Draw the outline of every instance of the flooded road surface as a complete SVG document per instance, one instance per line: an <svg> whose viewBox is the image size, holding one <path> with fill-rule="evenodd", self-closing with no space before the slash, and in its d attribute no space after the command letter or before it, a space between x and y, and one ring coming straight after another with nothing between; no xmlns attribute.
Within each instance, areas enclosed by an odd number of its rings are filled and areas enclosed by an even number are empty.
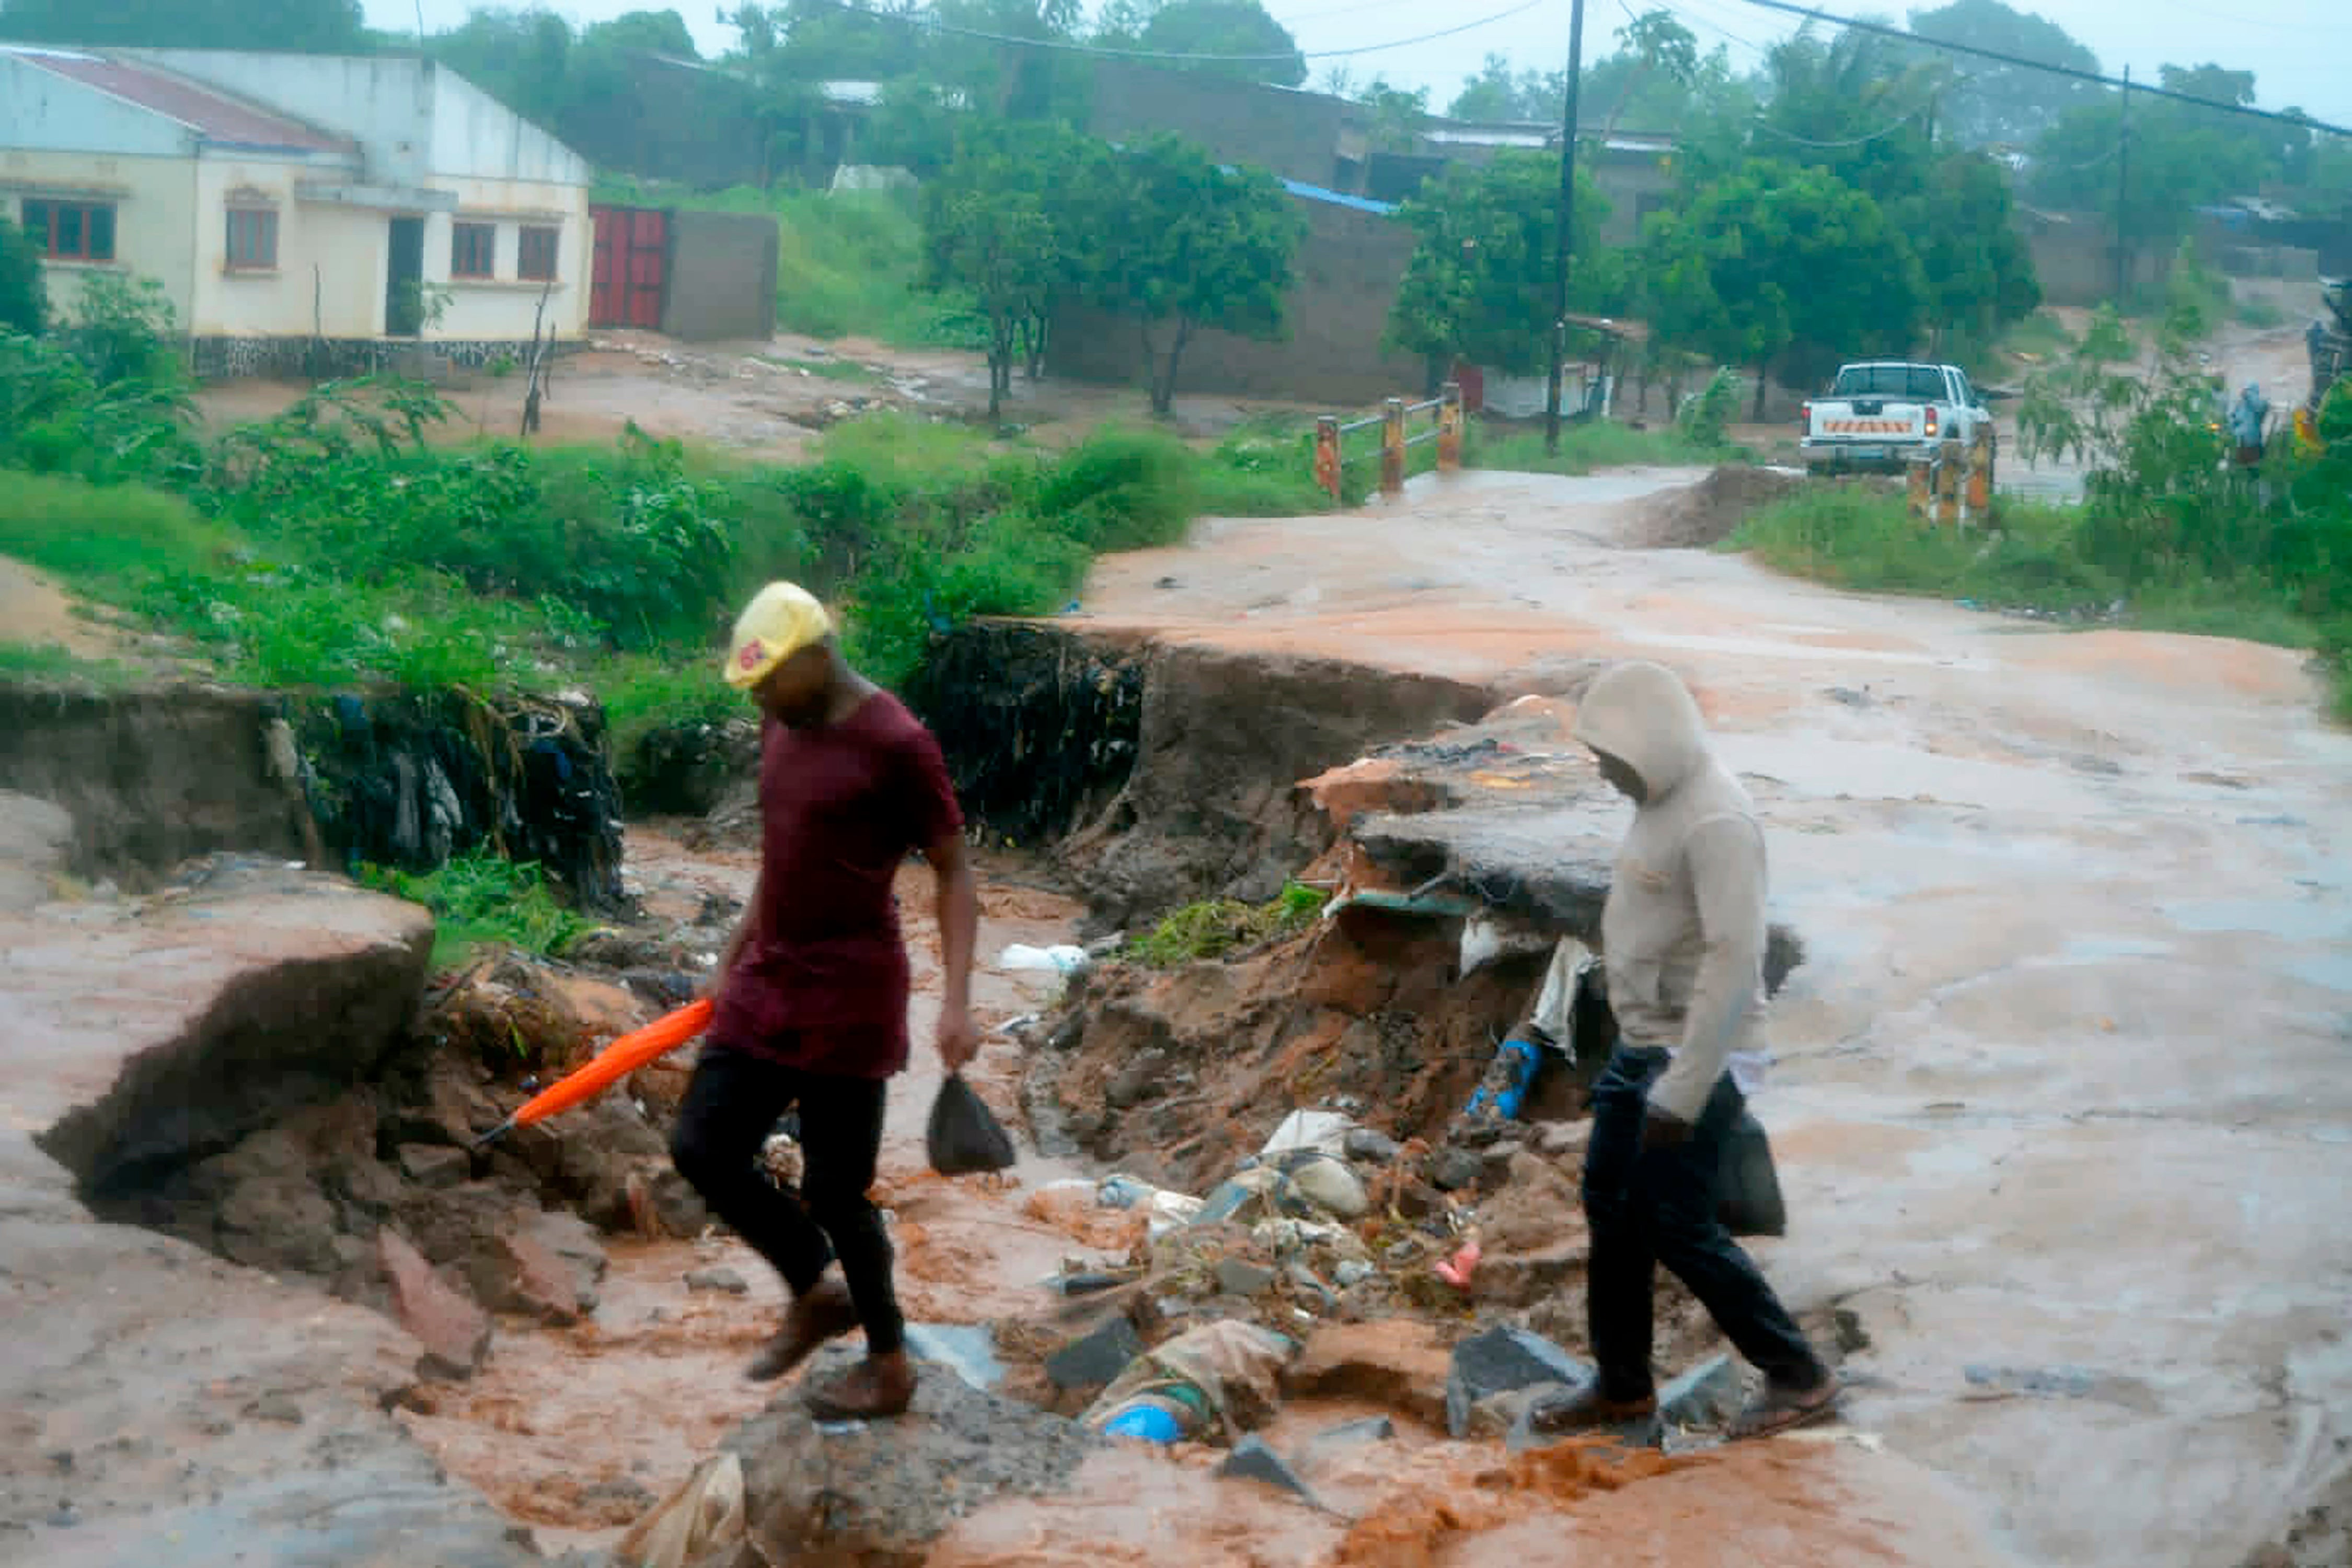
<svg viewBox="0 0 2352 1568"><path fill-rule="evenodd" d="M1420 483L1402 504L1329 518L1204 524L1192 546L1102 562L1076 620L1232 647L1322 655L1529 689L1566 686L1597 658L1654 657L1685 672L1767 819L1776 910L1809 947L1773 1016L1779 1066L1758 1107L1779 1148L1793 1232L1759 1251L1798 1306L1844 1305L1868 1337L1849 1425L1957 1486L1972 1511L2029 1562L2233 1563L2352 1462L2352 1229L2342 1218L2352 1160L2352 739L2322 722L2320 683L2296 653L2228 641L2106 631L2068 634L1927 601L1870 599L1777 577L1734 556L1623 550L1636 498L1696 476L1660 472L1570 480L1482 474Z"/></svg>

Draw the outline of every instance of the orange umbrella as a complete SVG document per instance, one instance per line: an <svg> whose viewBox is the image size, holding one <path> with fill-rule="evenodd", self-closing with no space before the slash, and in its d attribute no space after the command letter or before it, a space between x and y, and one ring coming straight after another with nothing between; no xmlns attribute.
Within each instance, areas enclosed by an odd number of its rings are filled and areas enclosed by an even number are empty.
<svg viewBox="0 0 2352 1568"><path fill-rule="evenodd" d="M583 1102L629 1073L699 1036L707 1028L714 1009L710 1000L698 1000L617 1039L590 1061L535 1096L477 1142L476 1147L486 1145L518 1126L528 1125Z"/></svg>

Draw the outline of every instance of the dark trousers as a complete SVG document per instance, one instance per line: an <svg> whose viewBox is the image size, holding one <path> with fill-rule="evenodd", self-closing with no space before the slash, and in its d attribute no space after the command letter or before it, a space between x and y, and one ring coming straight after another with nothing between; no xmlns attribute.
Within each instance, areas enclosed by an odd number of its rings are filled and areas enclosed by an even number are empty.
<svg viewBox="0 0 2352 1568"><path fill-rule="evenodd" d="M884 1128L887 1080L811 1074L749 1053L706 1045L686 1093L671 1142L674 1163L715 1212L777 1269L796 1299L814 1288L837 1255L872 1355L893 1353L903 1347L904 1326L892 1279L893 1251L879 1214L869 1200ZM804 1172L797 1194L779 1185L759 1163L761 1148L782 1114L796 1106L799 1111Z"/></svg>
<svg viewBox="0 0 2352 1568"><path fill-rule="evenodd" d="M1812 1386L1826 1371L1758 1268L1717 1217L1717 1200L1725 1137L1744 1109L1743 1098L1727 1072L1718 1081L1688 1140L1672 1146L1651 1146L1643 1138L1648 1085L1667 1067L1665 1049L1620 1045L1594 1088L1594 1119L1582 1180L1582 1199L1591 1231L1588 1289L1589 1326L1603 1397L1626 1402L1654 1394L1652 1366L1654 1269L1661 1263L1684 1282L1746 1358L1785 1386Z"/></svg>

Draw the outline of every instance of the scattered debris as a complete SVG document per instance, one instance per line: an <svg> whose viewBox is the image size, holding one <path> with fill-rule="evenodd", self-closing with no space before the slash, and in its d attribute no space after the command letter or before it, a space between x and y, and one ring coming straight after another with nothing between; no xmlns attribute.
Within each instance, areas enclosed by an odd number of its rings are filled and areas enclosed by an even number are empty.
<svg viewBox="0 0 2352 1568"><path fill-rule="evenodd" d="M1464 1341L1454 1348L1446 1390L1446 1417L1449 1433L1457 1438L1467 1435L1474 1408L1495 1394L1546 1384L1577 1387L1591 1382L1595 1369L1538 1335L1521 1328L1496 1327Z"/></svg>
<svg viewBox="0 0 2352 1568"><path fill-rule="evenodd" d="M689 1292L718 1292L735 1295L748 1294L749 1286L740 1273L727 1267L709 1267L690 1271L685 1276L684 1282Z"/></svg>
<svg viewBox="0 0 2352 1568"><path fill-rule="evenodd" d="M1243 1438L1219 1465L1217 1473L1220 1477L1252 1480L1272 1485L1296 1495L1318 1510L1324 1507L1312 1489L1268 1443L1253 1434Z"/></svg>

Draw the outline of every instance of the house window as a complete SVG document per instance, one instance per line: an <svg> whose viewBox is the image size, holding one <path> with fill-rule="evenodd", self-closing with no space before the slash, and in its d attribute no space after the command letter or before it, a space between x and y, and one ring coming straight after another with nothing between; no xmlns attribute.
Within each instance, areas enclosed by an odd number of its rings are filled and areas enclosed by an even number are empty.
<svg viewBox="0 0 2352 1568"><path fill-rule="evenodd" d="M226 265L230 270L274 271L278 265L278 215L273 210L252 208L232 208L226 214Z"/></svg>
<svg viewBox="0 0 2352 1568"><path fill-rule="evenodd" d="M495 275L496 228L493 224L458 223L453 226L451 276L457 278L488 279Z"/></svg>
<svg viewBox="0 0 2352 1568"><path fill-rule="evenodd" d="M524 226L520 233L518 278L528 280L551 281L557 278L559 229L551 226Z"/></svg>
<svg viewBox="0 0 2352 1568"><path fill-rule="evenodd" d="M115 259L115 208L112 203L26 199L23 204L23 228L45 259L55 261L110 262Z"/></svg>

